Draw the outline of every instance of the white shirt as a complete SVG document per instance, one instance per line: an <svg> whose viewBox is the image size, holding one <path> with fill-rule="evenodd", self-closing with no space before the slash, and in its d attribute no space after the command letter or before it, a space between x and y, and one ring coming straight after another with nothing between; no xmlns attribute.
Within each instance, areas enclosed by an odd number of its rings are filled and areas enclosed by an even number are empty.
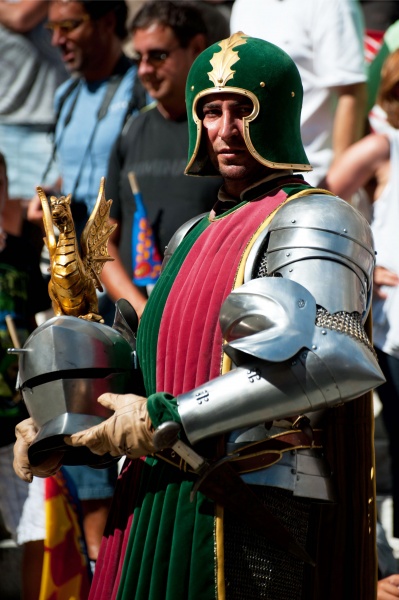
<svg viewBox="0 0 399 600"><path fill-rule="evenodd" d="M295 62L301 75L304 91L304 98L301 122L302 137L306 153L314 171L306 174L305 179L315 186L326 174L332 159L332 132L337 96L333 89L337 86L348 85L366 81L366 77L363 47L363 22L361 10L356 0L235 0L232 11L231 22L231 32L242 31L248 35L270 41L285 50Z"/></svg>
<svg viewBox="0 0 399 600"><path fill-rule="evenodd" d="M399 274L398 230L399 214L399 172L396 166L399 160L399 131L392 128L388 134L390 141L390 159L391 167L389 180L380 196L373 204L373 216L371 224L376 252L376 264ZM387 295L387 299L373 299L373 340L376 347L399 359L399 286L384 286L380 289Z"/></svg>

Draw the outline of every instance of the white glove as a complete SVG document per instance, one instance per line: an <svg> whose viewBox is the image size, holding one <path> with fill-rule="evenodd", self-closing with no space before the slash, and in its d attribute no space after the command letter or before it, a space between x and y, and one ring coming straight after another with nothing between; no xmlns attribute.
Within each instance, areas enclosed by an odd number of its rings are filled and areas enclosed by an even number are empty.
<svg viewBox="0 0 399 600"><path fill-rule="evenodd" d="M62 464L63 452L54 452L52 456L38 466L32 466L29 461L28 454L28 448L33 441L38 431L32 419L29 418L17 424L15 432L17 437L14 447L14 460L13 465L15 473L23 480L30 483L34 476L45 478L54 474L58 471Z"/></svg>
<svg viewBox="0 0 399 600"><path fill-rule="evenodd" d="M112 416L98 425L64 438L66 443L75 446L87 446L94 454L103 455L108 453L115 457L125 455L131 458L137 458L156 452L152 442L153 430L146 406L148 399L132 394L121 395L110 393L105 393L98 398L98 402L105 407L115 411Z"/></svg>

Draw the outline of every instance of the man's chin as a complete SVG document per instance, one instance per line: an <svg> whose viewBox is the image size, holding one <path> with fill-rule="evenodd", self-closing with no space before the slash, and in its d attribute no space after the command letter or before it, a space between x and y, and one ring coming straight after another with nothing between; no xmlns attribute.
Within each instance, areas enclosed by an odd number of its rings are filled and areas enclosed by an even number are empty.
<svg viewBox="0 0 399 600"><path fill-rule="evenodd" d="M162 88L160 84L152 84L148 82L143 82L143 85L147 92L151 97L155 99L159 99L159 96L162 96Z"/></svg>
<svg viewBox="0 0 399 600"><path fill-rule="evenodd" d="M233 180L237 180L242 179L248 176L248 171L246 167L241 165L231 165L219 164L219 169L220 174L224 179Z"/></svg>

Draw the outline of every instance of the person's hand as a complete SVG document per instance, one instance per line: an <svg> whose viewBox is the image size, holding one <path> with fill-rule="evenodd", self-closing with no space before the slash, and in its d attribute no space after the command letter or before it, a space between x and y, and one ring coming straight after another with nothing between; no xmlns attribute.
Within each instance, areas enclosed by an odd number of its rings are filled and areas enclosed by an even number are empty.
<svg viewBox="0 0 399 600"><path fill-rule="evenodd" d="M386 286L393 287L399 285L399 276L395 272L391 271L384 267L380 266L376 266L374 271L373 282L374 285L373 290L374 295L379 298L385 299L388 296L380 290L382 286Z"/></svg>
<svg viewBox="0 0 399 600"><path fill-rule="evenodd" d="M29 201L27 209L27 220L34 223L42 225L43 217L43 211L40 198L38 194L35 194ZM52 196L58 196L60 192L58 188L58 181L53 187L45 186L41 186L41 188L44 192L48 198Z"/></svg>
<svg viewBox="0 0 399 600"><path fill-rule="evenodd" d="M23 480L30 483L34 476L45 478L55 474L61 466L62 459L64 452L54 452L51 457L38 466L32 466L29 461L28 454L28 448L35 438L38 431L32 419L29 418L20 422L16 427L16 441L14 447L14 460L13 465L15 473Z"/></svg>
<svg viewBox="0 0 399 600"><path fill-rule="evenodd" d="M33 196L29 202L27 210L27 220L34 223L41 223L43 218L43 212L40 199L37 194Z"/></svg>
<svg viewBox="0 0 399 600"><path fill-rule="evenodd" d="M86 446L95 454L103 455L108 452L113 456L120 456L125 455L131 458L137 458L156 452L152 442L153 430L146 406L148 399L132 394L121 395L109 393L105 393L98 398L98 402L108 408L115 411L112 416L98 425L64 438L66 443L75 446Z"/></svg>
<svg viewBox="0 0 399 600"><path fill-rule="evenodd" d="M399 598L399 574L395 574L378 581L377 586L377 600L394 600L395 598Z"/></svg>

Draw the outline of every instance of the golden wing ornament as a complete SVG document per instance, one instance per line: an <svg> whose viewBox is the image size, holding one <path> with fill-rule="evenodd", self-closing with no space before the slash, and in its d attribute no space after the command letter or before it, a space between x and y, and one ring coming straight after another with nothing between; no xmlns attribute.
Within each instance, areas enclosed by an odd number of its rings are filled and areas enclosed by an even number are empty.
<svg viewBox="0 0 399 600"><path fill-rule="evenodd" d="M104 191L105 187L105 177L101 178L100 186L96 203L91 215L81 235L81 251L83 264L86 272L93 280L97 289L102 290L100 275L105 262L114 260L108 253L108 240L110 236L116 228L117 224L111 225L109 222L109 216L112 200L106 200Z"/></svg>
<svg viewBox="0 0 399 600"><path fill-rule="evenodd" d="M52 196L49 203L42 188L36 188L43 208L43 218L46 235L44 239L49 251L50 263L50 270L49 293L55 315L63 315L74 316L93 321L104 322L98 310L98 300L96 292L96 288L102 291L100 275L105 262L114 259L108 254L107 245L108 239L117 225L110 225L108 220L110 208L112 201L105 200L104 192L105 178L102 178L96 204L81 236L81 252L78 246L71 209L71 195L58 197ZM58 230L58 240L54 232L54 225Z"/></svg>

